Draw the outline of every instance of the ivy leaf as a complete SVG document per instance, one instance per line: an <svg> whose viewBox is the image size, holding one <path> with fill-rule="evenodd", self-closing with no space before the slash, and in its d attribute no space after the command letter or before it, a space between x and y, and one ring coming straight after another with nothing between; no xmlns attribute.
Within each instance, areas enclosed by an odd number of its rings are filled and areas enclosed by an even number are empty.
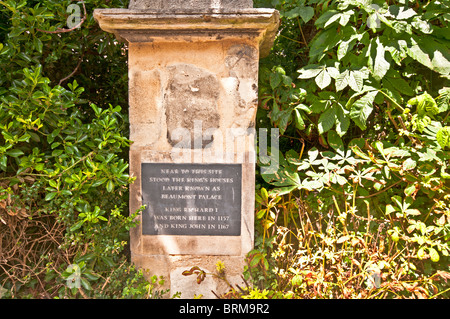
<svg viewBox="0 0 450 319"><path fill-rule="evenodd" d="M366 122L373 109L373 103L378 92L379 91L368 91L363 97L356 101L352 104L350 113L350 117L362 130L366 130Z"/></svg>

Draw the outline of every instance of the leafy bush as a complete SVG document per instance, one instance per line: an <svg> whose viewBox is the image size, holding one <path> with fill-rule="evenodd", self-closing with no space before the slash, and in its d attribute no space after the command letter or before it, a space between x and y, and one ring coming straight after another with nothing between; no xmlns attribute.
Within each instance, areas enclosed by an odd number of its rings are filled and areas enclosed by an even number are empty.
<svg viewBox="0 0 450 319"><path fill-rule="evenodd" d="M247 276L268 297L334 298L448 298L450 217L449 202L449 94L448 81L450 69L447 32L449 1L428 2L424 5L405 1L361 1L353 0L331 1L255 1L260 6L272 6L281 11L282 25L271 56L261 62L260 96L261 106L258 115L258 125L279 127L281 133L279 169L258 175L259 185L257 223L259 234L255 250L250 253Z"/></svg>
<svg viewBox="0 0 450 319"><path fill-rule="evenodd" d="M66 27L69 20L78 18L70 10L71 1L35 0L7 1L0 1L0 127L1 131L0 142L0 278L1 296L16 298L34 297L39 298L58 298L89 297L110 298L159 297L158 278L148 283L140 271L134 269L126 259L125 251L129 228L136 225L134 219L139 212L129 216L127 207L128 185L133 180L128 174L128 126L126 112L118 104L127 104L127 75L125 47L115 41L112 36L101 31L92 16L93 9L106 6L123 7L127 5L126 1L91 0L75 5L81 13L79 25L71 28Z"/></svg>

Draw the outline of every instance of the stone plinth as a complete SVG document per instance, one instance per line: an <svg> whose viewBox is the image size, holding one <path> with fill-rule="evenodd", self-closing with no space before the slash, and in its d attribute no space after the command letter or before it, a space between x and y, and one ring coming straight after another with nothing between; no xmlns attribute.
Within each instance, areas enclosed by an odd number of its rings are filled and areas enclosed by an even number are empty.
<svg viewBox="0 0 450 319"><path fill-rule="evenodd" d="M240 277L244 268L246 255L253 247L254 236L255 120L258 101L258 59L269 53L279 22L278 12L274 10L246 8L252 1L203 0L181 1L130 1L130 9L96 9L93 14L101 28L128 42L129 56L129 98L130 138L133 142L130 149L130 175L137 177L130 189L130 209L133 213L143 205L148 206L140 218L141 225L131 230L131 246L132 262L153 274L165 276L172 293L180 291L185 299L201 293L207 298L213 298L212 290L222 294L227 288L224 282L209 277L200 285L195 284L195 278L182 276L183 271L196 266L213 273L219 260L225 263L226 273L230 282L242 284ZM177 3L177 10L169 10Z"/></svg>
<svg viewBox="0 0 450 319"><path fill-rule="evenodd" d="M237 9L252 8L253 4L253 0L131 0L129 5L129 9L148 10L188 10L211 9L217 9L221 8L228 9Z"/></svg>

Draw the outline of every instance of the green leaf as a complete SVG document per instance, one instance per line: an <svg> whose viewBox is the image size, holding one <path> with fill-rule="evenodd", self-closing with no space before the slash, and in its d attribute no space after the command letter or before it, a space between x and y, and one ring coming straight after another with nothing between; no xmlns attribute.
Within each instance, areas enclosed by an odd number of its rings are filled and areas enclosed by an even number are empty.
<svg viewBox="0 0 450 319"><path fill-rule="evenodd" d="M99 186L107 181L107 178L100 178L102 179L97 179L92 185L92 187L96 187Z"/></svg>
<svg viewBox="0 0 450 319"><path fill-rule="evenodd" d="M414 169L417 165L417 162L410 158L409 158L405 160L402 165L402 169L406 171L406 170L410 170Z"/></svg>
<svg viewBox="0 0 450 319"><path fill-rule="evenodd" d="M104 262L110 267L115 267L116 265L112 259L112 258L104 256L101 256L101 258L103 261Z"/></svg>
<svg viewBox="0 0 450 319"><path fill-rule="evenodd" d="M408 106L413 107L411 106L416 106L416 115L420 117L431 116L435 115L439 113L439 109L435 100L426 92L422 94L411 99L407 102Z"/></svg>
<svg viewBox="0 0 450 319"><path fill-rule="evenodd" d="M311 61L312 62L316 61L320 61L326 54L326 52L330 50L336 46L340 41L340 37L336 34L336 30L334 28L330 28L326 30L323 30L317 34L311 43L309 54Z"/></svg>
<svg viewBox="0 0 450 319"><path fill-rule="evenodd" d="M282 78L281 74L275 72L270 75L270 85L272 89L276 89L274 88L278 87L282 80Z"/></svg>
<svg viewBox="0 0 450 319"><path fill-rule="evenodd" d="M336 131L329 131L327 135L328 144L334 149L336 150L341 149L343 150L344 149L344 145L342 140Z"/></svg>
<svg viewBox="0 0 450 319"><path fill-rule="evenodd" d="M425 247L421 247L418 251L417 254L417 258L421 260L425 259L426 258Z"/></svg>
<svg viewBox="0 0 450 319"><path fill-rule="evenodd" d="M361 91L363 87L365 75L361 71L357 70L345 70L344 72L339 75L336 79L336 90L339 91L344 89L345 87L350 86L351 89L357 92Z"/></svg>
<svg viewBox="0 0 450 319"><path fill-rule="evenodd" d="M366 122L371 113L373 109L373 103L378 92L379 91L369 91L361 98L356 101L352 104L350 113L350 117L362 130L366 130Z"/></svg>
<svg viewBox="0 0 450 319"><path fill-rule="evenodd" d="M316 77L322 70L324 68L315 64L312 64L308 65L297 71L301 74L297 77L301 79L306 79Z"/></svg>
<svg viewBox="0 0 450 319"><path fill-rule="evenodd" d="M17 149L11 149L13 150L9 150L5 153L8 155L12 157L18 157L24 154L25 153L21 150Z"/></svg>
<svg viewBox="0 0 450 319"><path fill-rule="evenodd" d="M416 15L417 14L413 9L405 7L398 7L397 5L393 5L389 7L389 12L393 15L394 15L397 20L405 20L410 18Z"/></svg>
<svg viewBox="0 0 450 319"><path fill-rule="evenodd" d="M335 78L339 76L339 71L334 67L328 67L325 65L320 66L313 64L311 64L297 71L301 74L297 78L306 79L315 77L315 81L318 86L322 89L326 87L331 84L331 78Z"/></svg>
<svg viewBox="0 0 450 319"><path fill-rule="evenodd" d="M48 201L52 200L57 194L57 192L51 192L49 193L45 196L45 200Z"/></svg>
<svg viewBox="0 0 450 319"><path fill-rule="evenodd" d="M328 131L332 128L335 123L336 119L336 110L335 108L331 108L329 109L323 113L321 115L318 122L318 131L320 135Z"/></svg>
<svg viewBox="0 0 450 319"><path fill-rule="evenodd" d="M364 82L363 80L364 78L364 74L360 71L357 70L353 70L349 72L348 79L348 84L352 90L358 92L362 90Z"/></svg>
<svg viewBox="0 0 450 319"><path fill-rule="evenodd" d="M71 196L74 194L69 190L62 190L61 193L62 195Z"/></svg>
<svg viewBox="0 0 450 319"><path fill-rule="evenodd" d="M431 260L434 262L438 262L440 258L438 253L434 248L430 247L428 249L430 256Z"/></svg>
<svg viewBox="0 0 450 319"><path fill-rule="evenodd" d="M55 150L52 152L52 156L54 157L58 157L62 155L64 151L65 150Z"/></svg>
<svg viewBox="0 0 450 319"><path fill-rule="evenodd" d="M340 74L336 79L335 85L336 87L336 91L340 91L344 89L344 88L348 86L348 76L349 70L346 70Z"/></svg>
<svg viewBox="0 0 450 319"><path fill-rule="evenodd" d="M323 89L329 85L331 84L331 77L325 69L323 69L317 76L315 79L316 84L322 89Z"/></svg>
<svg viewBox="0 0 450 319"><path fill-rule="evenodd" d="M406 196L410 196L415 192L416 188L416 184L414 183L412 183L412 184L405 188L404 192Z"/></svg>
<svg viewBox="0 0 450 319"><path fill-rule="evenodd" d="M445 87L440 90L439 91L439 95L436 99L436 101L439 111L439 113L447 111L449 109L450 99L450 89L449 87Z"/></svg>
<svg viewBox="0 0 450 319"><path fill-rule="evenodd" d="M288 11L284 14L284 16L290 19L300 16L305 23L306 23L313 18L314 14L314 8L307 6L298 6L293 9Z"/></svg>
<svg viewBox="0 0 450 319"><path fill-rule="evenodd" d="M87 290L92 290L92 288L89 282L84 278L80 278L81 285Z"/></svg>
<svg viewBox="0 0 450 319"><path fill-rule="evenodd" d="M332 9L328 10L324 10L324 12L315 22L315 26L317 26L319 28L325 28L325 24L328 23L328 25L330 24L329 21L336 21L340 16L340 11L334 10L335 9Z"/></svg>
<svg viewBox="0 0 450 319"><path fill-rule="evenodd" d="M295 124L296 128L300 130L304 130L305 128L306 127L300 111L296 109L294 110L295 114Z"/></svg>
<svg viewBox="0 0 450 319"><path fill-rule="evenodd" d="M8 159L6 155L2 155L4 156L1 156L0 161L0 165L1 169L5 170L7 166L7 161Z"/></svg>
<svg viewBox="0 0 450 319"><path fill-rule="evenodd" d="M268 202L268 194L267 190L263 187L262 189L261 187L261 197L265 204L269 203Z"/></svg>
<svg viewBox="0 0 450 319"><path fill-rule="evenodd" d="M436 139L441 148L450 147L450 126L447 126L440 129L439 130L436 135Z"/></svg>
<svg viewBox="0 0 450 319"><path fill-rule="evenodd" d="M114 189L114 182L111 180L110 180L107 182L106 189L108 192L112 192Z"/></svg>
<svg viewBox="0 0 450 319"><path fill-rule="evenodd" d="M384 46L381 42L379 37L377 37L374 44L373 39L371 42L371 46L369 62L369 68L371 69L373 77L378 81L382 79L391 66L389 62L385 58L385 54L386 50Z"/></svg>
<svg viewBox="0 0 450 319"><path fill-rule="evenodd" d="M407 81L401 78L384 77L383 82L383 84L385 80L388 81L391 85L391 87L397 90L401 93L405 95L412 96L414 95L414 91L413 90L409 85Z"/></svg>
<svg viewBox="0 0 450 319"><path fill-rule="evenodd" d="M84 221L85 220L80 220L82 221L79 221L73 225L70 229L71 233L72 232L79 229L83 225Z"/></svg>
<svg viewBox="0 0 450 319"><path fill-rule="evenodd" d="M31 137L31 135L27 133L26 133L17 140L20 142L28 142L28 141Z"/></svg>
<svg viewBox="0 0 450 319"><path fill-rule="evenodd" d="M388 215L396 211L398 211L398 209L397 209L393 206L391 204L387 204L389 205L386 205L386 208L385 213Z"/></svg>
<svg viewBox="0 0 450 319"><path fill-rule="evenodd" d="M448 51L448 45L445 45L440 42L436 41L432 37L427 37L421 38L414 35L410 38L410 42L406 48L406 52L410 57L434 71L435 71L443 75L450 75L450 55Z"/></svg>
<svg viewBox="0 0 450 319"><path fill-rule="evenodd" d="M339 135L341 137L346 134L347 131L350 125L350 120L349 118L342 107L338 107L337 109L336 126L336 131Z"/></svg>

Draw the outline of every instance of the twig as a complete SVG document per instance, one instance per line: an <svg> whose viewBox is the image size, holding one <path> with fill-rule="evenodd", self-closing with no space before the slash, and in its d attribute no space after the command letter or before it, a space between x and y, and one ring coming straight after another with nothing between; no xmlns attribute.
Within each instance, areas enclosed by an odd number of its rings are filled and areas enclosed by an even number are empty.
<svg viewBox="0 0 450 319"><path fill-rule="evenodd" d="M292 41L300 44L304 44L303 42L293 39L282 34L280 34L280 36Z"/></svg>
<svg viewBox="0 0 450 319"><path fill-rule="evenodd" d="M307 47L309 47L302 30L300 21L298 17L297 18L297 19L299 27L304 43L306 46Z"/></svg>
<svg viewBox="0 0 450 319"><path fill-rule="evenodd" d="M80 288L82 287L78 288L78 290L84 299L90 299L84 292L82 288Z"/></svg>
<svg viewBox="0 0 450 319"><path fill-rule="evenodd" d="M105 281L105 282L102 287L100 293L101 295L103 292L103 291L105 288L111 277L113 273L112 272ZM116 271L120 269L127 261L125 260L116 270Z"/></svg>
<svg viewBox="0 0 450 319"><path fill-rule="evenodd" d="M389 118L393 124L397 131L399 131L399 129L397 125L397 124L393 118L391 114L391 111L389 110L388 109L387 114Z"/></svg>
<svg viewBox="0 0 450 319"><path fill-rule="evenodd" d="M68 75L68 76L60 80L58 84L59 85L61 86L61 84L73 76L78 70L83 60L83 54L80 58L78 63L76 67L73 71L73 72Z"/></svg>

